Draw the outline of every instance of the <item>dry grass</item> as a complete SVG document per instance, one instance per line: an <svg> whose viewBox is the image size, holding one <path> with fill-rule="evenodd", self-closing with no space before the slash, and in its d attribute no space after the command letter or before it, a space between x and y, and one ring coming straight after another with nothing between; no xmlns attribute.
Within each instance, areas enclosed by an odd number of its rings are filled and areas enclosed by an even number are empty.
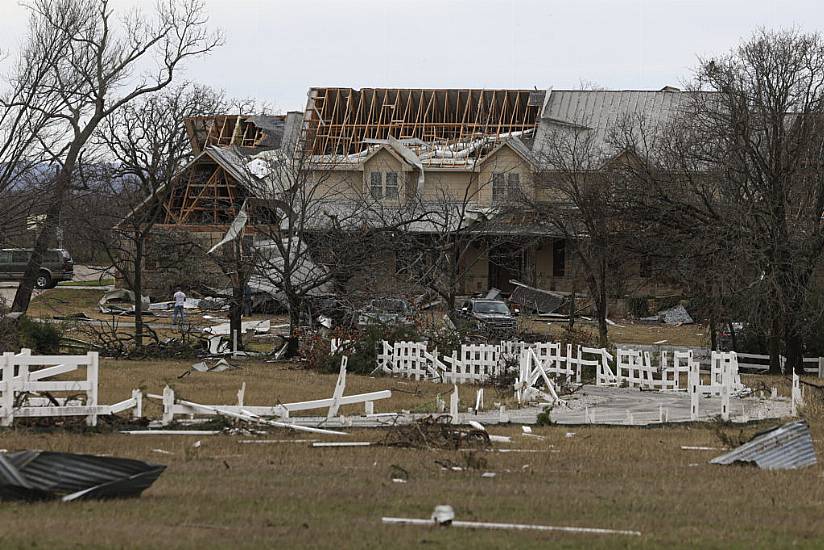
<svg viewBox="0 0 824 550"><path fill-rule="evenodd" d="M98 302L105 292L101 290L64 288L56 288L47 290L37 295L32 301L27 313L31 317L51 318L55 315L65 315L75 313L85 313L90 316L95 313L99 313Z"/></svg>
<svg viewBox="0 0 824 550"><path fill-rule="evenodd" d="M240 444L241 436L203 436L201 448L193 448L195 437L38 433L19 429L2 433L2 448L30 448L119 455L168 464L168 470L140 500L62 504L4 504L0 509L0 545L4 548L39 546L78 547L266 548L275 545L286 548L436 547L534 548L552 545L567 547L722 547L819 546L824 541L822 465L795 472L766 472L751 468L712 466L706 463L716 452L680 450L681 445L721 447L716 430L745 439L761 427L731 428L708 425L642 429L594 427L534 427L543 440L521 436L515 427L490 428L493 433L513 435L513 443L496 446L540 451L523 453L481 453L487 464L484 470L444 471L435 461L465 462L463 452L384 448L316 449L305 443ZM133 386L156 392L167 382L188 399L209 403L232 403L242 380L247 382L247 404L263 404L331 396L335 377L282 366L249 361L241 371L191 375L177 380L189 363L102 361L101 398L104 403L124 399ZM427 517L436 504L451 503L460 519L632 529L643 531L641 538L382 526L380 516ZM346 393L396 388L391 404L376 402L377 410L426 408L436 393L450 391L448 386L379 377L349 376ZM818 412L810 419L818 452L823 451L824 421ZM346 439L380 441L385 434L378 430L353 431ZM406 485L391 482L392 464L411 473ZM262 439L301 440L311 436L275 431ZM481 478L482 471L497 472L495 478ZM769 378L768 385L783 383L781 378Z"/></svg>
<svg viewBox="0 0 824 550"><path fill-rule="evenodd" d="M698 324L675 326L637 323L631 320L622 320L615 326L609 326L608 333L611 342L626 344L651 344L665 340L667 345L703 347L707 347L709 340L709 334L706 326ZM555 321L548 323L544 320L533 317L522 321L522 327L531 332L558 337L563 333L567 325L563 322ZM593 342L597 341L597 326L591 323L581 322L576 322L575 328L590 333Z"/></svg>

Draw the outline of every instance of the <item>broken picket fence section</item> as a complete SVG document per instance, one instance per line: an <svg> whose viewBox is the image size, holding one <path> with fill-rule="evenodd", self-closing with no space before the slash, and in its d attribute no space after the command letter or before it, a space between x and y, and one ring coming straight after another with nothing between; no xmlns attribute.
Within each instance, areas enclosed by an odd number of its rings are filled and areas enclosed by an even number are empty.
<svg viewBox="0 0 824 550"><path fill-rule="evenodd" d="M97 415L109 415L131 410L136 418L142 416L142 393L138 390L133 390L131 398L112 405L98 405L98 381L99 357L97 352L90 352L85 355L74 356L66 355L32 355L30 350L24 349L18 354L6 352L0 358L0 370L2 374L0 381L0 426L11 426L15 418L38 417L85 416L88 426L97 426ZM81 380L52 380L56 376L74 372L85 369L85 378ZM76 397L78 393L86 395L82 401ZM60 397L61 393L69 396Z"/></svg>

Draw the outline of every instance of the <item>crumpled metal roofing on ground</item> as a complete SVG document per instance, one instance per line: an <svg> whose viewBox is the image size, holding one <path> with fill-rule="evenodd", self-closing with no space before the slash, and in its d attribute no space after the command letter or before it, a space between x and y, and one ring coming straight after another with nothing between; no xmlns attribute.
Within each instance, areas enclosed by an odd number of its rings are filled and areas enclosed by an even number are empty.
<svg viewBox="0 0 824 550"><path fill-rule="evenodd" d="M808 424L803 419L785 424L779 427L757 434L752 440L725 454L710 460L711 464L719 464L752 463L763 469L797 469L815 465L817 460Z"/></svg>
<svg viewBox="0 0 824 550"><path fill-rule="evenodd" d="M165 469L165 465L150 464L139 460L68 453L26 450L12 453L0 453L0 500L22 500L26 501L53 500L71 501L75 500L137 497L155 481Z"/></svg>

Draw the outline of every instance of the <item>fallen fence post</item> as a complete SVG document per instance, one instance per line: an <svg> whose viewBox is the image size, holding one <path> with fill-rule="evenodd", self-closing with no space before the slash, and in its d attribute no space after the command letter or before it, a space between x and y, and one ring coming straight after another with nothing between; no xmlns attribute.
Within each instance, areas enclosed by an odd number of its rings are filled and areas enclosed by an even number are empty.
<svg viewBox="0 0 824 550"><path fill-rule="evenodd" d="M596 534L612 534L636 536L641 536L641 531L575 527L520 524L479 522L469 521L460 521L452 520L448 523L441 524L433 519L422 519L387 517L383 517L381 521L385 524L401 525L434 526L443 525L452 527L494 529L552 531L573 533Z"/></svg>
<svg viewBox="0 0 824 550"><path fill-rule="evenodd" d="M327 420L337 415L340 405L340 400L345 389L348 358L345 354L341 359L339 374L334 391L333 390L332 402L329 407L327 414Z"/></svg>

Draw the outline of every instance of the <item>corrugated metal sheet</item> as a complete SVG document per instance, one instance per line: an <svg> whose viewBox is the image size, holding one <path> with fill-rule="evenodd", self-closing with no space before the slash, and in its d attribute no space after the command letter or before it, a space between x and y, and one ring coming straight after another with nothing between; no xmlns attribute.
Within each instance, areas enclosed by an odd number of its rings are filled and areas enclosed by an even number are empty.
<svg viewBox="0 0 824 550"><path fill-rule="evenodd" d="M166 467L131 459L41 451L22 451L10 453L0 453L0 500L38 500L61 499L65 501L87 499L99 499L133 497L138 496L156 480Z"/></svg>
<svg viewBox="0 0 824 550"><path fill-rule="evenodd" d="M807 467L816 464L817 460L808 425L805 420L798 420L759 434L750 441L728 453L712 459L709 463L718 464L753 463L763 469L795 469Z"/></svg>
<svg viewBox="0 0 824 550"><path fill-rule="evenodd" d="M611 151L610 134L619 122L626 120L632 122L634 131L640 131L640 121L643 120L645 129L655 130L673 117L692 95L688 92L666 91L628 91L552 90L540 121L533 149L537 154L541 154L548 134L559 129L579 130L585 127L590 132L594 132L595 147L602 155L610 156L618 151Z"/></svg>

